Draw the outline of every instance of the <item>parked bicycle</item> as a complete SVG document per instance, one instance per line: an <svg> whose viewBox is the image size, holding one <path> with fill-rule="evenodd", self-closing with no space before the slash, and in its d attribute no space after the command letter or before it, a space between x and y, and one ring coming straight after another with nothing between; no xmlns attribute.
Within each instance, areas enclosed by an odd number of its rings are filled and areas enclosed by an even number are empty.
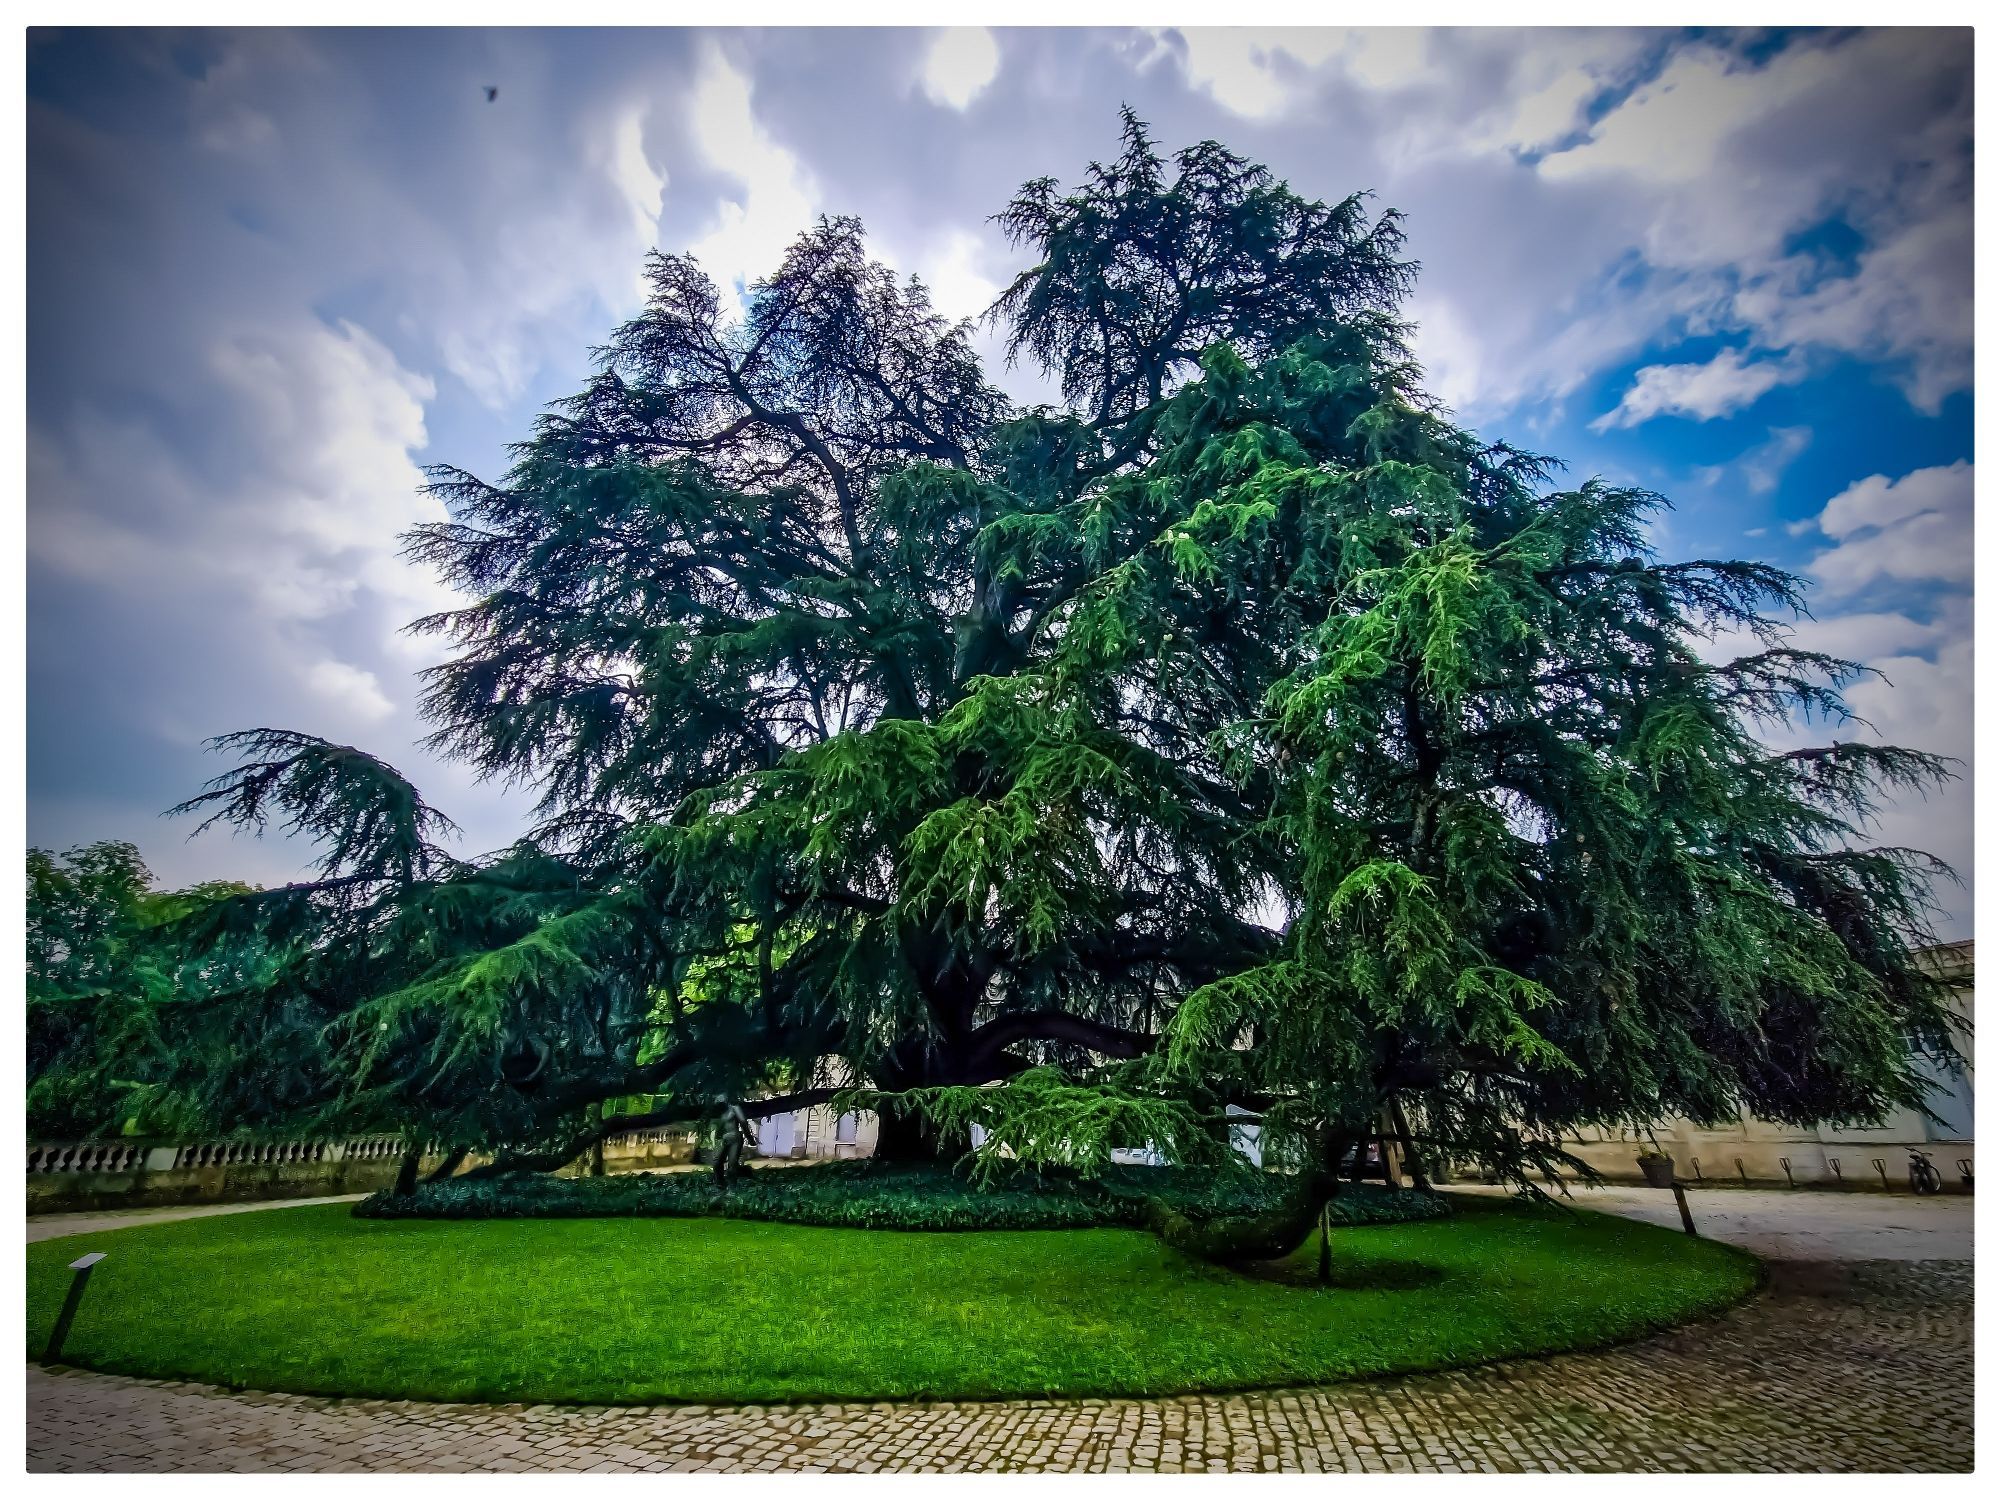
<svg viewBox="0 0 2000 1499"><path fill-rule="evenodd" d="M1909 1152L1909 1163L1908 1174L1912 1192L1921 1195L1931 1195L1940 1193L1942 1189L1941 1174L1932 1162L1929 1153L1912 1148Z"/></svg>

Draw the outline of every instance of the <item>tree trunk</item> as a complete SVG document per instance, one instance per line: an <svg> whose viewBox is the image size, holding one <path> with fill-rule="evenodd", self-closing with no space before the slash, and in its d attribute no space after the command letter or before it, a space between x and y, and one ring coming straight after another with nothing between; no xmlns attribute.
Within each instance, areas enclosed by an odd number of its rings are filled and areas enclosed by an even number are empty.
<svg viewBox="0 0 2000 1499"><path fill-rule="evenodd" d="M1317 1134L1318 1156L1316 1168L1321 1177L1329 1181L1337 1182L1341 1166L1353 1142L1354 1136L1331 1124L1323 1124Z"/></svg>
<svg viewBox="0 0 2000 1499"><path fill-rule="evenodd" d="M604 1140L600 1134L585 1150L580 1174L589 1177L601 1177L606 1174ZM603 1105L599 1103L590 1106L586 1113L586 1117L592 1128L601 1125L603 1118Z"/></svg>
<svg viewBox="0 0 2000 1499"><path fill-rule="evenodd" d="M416 1189L422 1154L422 1146L410 1146L403 1154L392 1191L393 1195L401 1197L413 1194Z"/></svg>
<svg viewBox="0 0 2000 1499"><path fill-rule="evenodd" d="M1407 1166L1412 1180L1412 1185L1418 1190L1429 1191L1431 1184L1426 1173L1422 1157L1412 1138L1406 1115L1399 1098L1392 1098L1389 1106L1391 1118L1398 1140L1402 1159Z"/></svg>

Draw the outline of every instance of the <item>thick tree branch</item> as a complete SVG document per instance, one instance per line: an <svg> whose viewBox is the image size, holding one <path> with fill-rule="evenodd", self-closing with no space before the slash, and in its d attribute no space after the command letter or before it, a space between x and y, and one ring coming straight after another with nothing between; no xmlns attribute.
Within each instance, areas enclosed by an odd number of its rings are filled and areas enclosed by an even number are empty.
<svg viewBox="0 0 2000 1499"><path fill-rule="evenodd" d="M1041 1040L1071 1042L1113 1058L1130 1059L1150 1052L1157 1044L1157 1036L1057 1011L1026 1011L1003 1016L974 1030L969 1038L971 1055L975 1065L982 1065L1009 1047L1025 1041Z"/></svg>

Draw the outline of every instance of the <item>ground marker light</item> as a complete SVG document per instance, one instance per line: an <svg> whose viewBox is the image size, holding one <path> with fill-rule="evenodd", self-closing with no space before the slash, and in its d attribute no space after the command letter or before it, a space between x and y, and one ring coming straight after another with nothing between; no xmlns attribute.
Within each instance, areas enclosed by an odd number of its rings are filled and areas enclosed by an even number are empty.
<svg viewBox="0 0 2000 1499"><path fill-rule="evenodd" d="M63 1344L70 1330L94 1266L107 1257L102 1251L85 1255L70 1264L70 1268L76 1272L45 1349L42 1361L46 1366L59 1362Z"/></svg>

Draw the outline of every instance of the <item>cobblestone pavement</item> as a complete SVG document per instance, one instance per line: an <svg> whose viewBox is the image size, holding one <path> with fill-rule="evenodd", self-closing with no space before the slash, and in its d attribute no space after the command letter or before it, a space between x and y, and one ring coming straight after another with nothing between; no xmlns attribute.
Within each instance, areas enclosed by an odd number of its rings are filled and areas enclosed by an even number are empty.
<svg viewBox="0 0 2000 1499"><path fill-rule="evenodd" d="M1418 1377L1300 1390L1165 1399L972 1404L610 1408L434 1405L241 1393L30 1367L27 1378L29 1471L1029 1471L1969 1471L1972 1463L1972 1268L1969 1261L1777 1262L1770 1290L1722 1317L1625 1348Z"/></svg>

